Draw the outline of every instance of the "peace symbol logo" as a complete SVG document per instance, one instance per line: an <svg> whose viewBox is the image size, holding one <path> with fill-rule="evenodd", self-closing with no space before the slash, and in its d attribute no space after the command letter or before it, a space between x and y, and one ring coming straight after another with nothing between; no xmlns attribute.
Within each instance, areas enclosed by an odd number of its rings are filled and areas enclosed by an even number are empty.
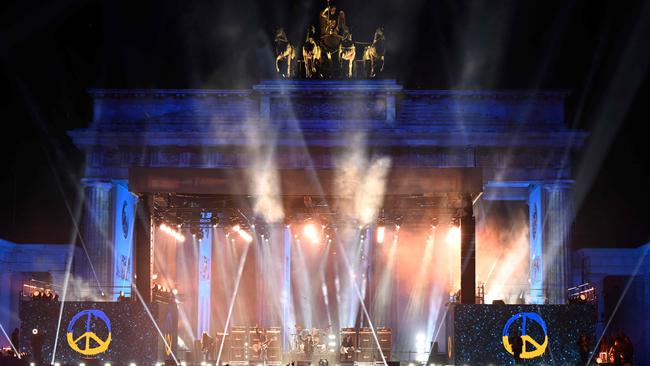
<svg viewBox="0 0 650 366"><path fill-rule="evenodd" d="M103 311L90 309L91 310L84 310L76 314L71 320L67 329L67 341L69 346L75 351L85 356L95 355L106 351L111 341L111 326L109 318ZM106 339L102 339L93 331L92 326L98 324L98 320L103 322L107 329L107 334ZM76 322L83 318L85 319L85 332L75 338L74 329Z"/></svg>
<svg viewBox="0 0 650 366"><path fill-rule="evenodd" d="M511 326L516 322L521 321L520 333L523 343L523 347L520 357L523 359L531 359L542 355L546 350L548 343L548 334L546 324L539 314L532 312L523 312L514 315L507 321L503 329L502 336L503 344L507 352L514 355L509 339ZM527 334L527 325L531 322L535 323L540 327L545 337L541 343L534 339L531 335ZM530 325L529 329L533 327Z"/></svg>

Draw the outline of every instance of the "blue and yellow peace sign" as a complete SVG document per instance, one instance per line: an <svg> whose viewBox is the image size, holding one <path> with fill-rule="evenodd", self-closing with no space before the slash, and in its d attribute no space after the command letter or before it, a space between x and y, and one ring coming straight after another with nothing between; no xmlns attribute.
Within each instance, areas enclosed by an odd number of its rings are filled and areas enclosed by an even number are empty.
<svg viewBox="0 0 650 366"><path fill-rule="evenodd" d="M89 356L98 354L106 351L111 341L111 326L110 321L106 314L100 310L89 309L91 310L84 310L76 314L71 320L67 329L67 341L70 347L75 351L83 355ZM101 320L106 325L108 332L106 339L102 339L91 330L91 326L96 320ZM74 336L74 326L78 320L83 317L85 317L85 332L80 335L76 339ZM90 342L92 339L98 346L92 346Z"/></svg>
<svg viewBox="0 0 650 366"><path fill-rule="evenodd" d="M503 344L507 352L514 354L509 340L510 332L510 328L516 320L521 320L521 330L520 334L523 342L522 354L519 356L523 359L531 359L542 355L546 350L548 343L548 334L546 324L539 314L532 312L523 312L514 315L507 321L503 329L502 336ZM527 322L531 321L538 324L543 331L544 335L543 341L539 342L527 334ZM527 347L528 344L532 347Z"/></svg>

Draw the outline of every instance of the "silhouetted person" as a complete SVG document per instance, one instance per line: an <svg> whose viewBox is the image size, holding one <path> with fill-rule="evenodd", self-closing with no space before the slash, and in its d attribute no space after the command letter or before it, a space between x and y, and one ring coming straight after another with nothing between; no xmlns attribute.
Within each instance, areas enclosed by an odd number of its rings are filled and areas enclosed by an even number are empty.
<svg viewBox="0 0 650 366"><path fill-rule="evenodd" d="M10 338L11 342L18 353L20 353L19 336L19 329L17 328L15 328L11 334Z"/></svg>
<svg viewBox="0 0 650 366"><path fill-rule="evenodd" d="M586 365L589 359L589 337L585 334L584 333L580 335L578 343L579 352L580 354L581 360L580 364L582 365Z"/></svg>
<svg viewBox="0 0 650 366"><path fill-rule="evenodd" d="M515 364L516 365L520 363L521 361L521 356L520 358L523 348L523 341L518 331L513 335L511 335L509 341L511 345L513 353Z"/></svg>
<svg viewBox="0 0 650 366"><path fill-rule="evenodd" d="M42 347L43 348L45 338L43 333L36 329L32 332L31 341L32 357L32 361L37 365L43 365Z"/></svg>
<svg viewBox="0 0 650 366"><path fill-rule="evenodd" d="M629 365L634 365L633 356L634 351L632 343L630 339L627 335L624 335L623 338L622 350L623 358L623 364L624 366Z"/></svg>
<svg viewBox="0 0 650 366"><path fill-rule="evenodd" d="M617 366L622 366L623 364L622 340L618 337L616 337L612 346L610 349L608 357L609 357L609 362L614 365Z"/></svg>

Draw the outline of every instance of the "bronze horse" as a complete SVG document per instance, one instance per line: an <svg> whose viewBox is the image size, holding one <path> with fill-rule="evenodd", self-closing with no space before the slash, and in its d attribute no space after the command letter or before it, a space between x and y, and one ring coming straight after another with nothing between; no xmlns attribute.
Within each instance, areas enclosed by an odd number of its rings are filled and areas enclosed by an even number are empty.
<svg viewBox="0 0 650 366"><path fill-rule="evenodd" d="M352 35L348 31L344 36L339 47L340 47L339 56L340 68L343 69L343 62L346 61L348 62L346 75L348 78L352 78L352 74L353 66L356 55L356 48L354 43L352 40Z"/></svg>
<svg viewBox="0 0 650 366"><path fill-rule="evenodd" d="M372 43L364 48L363 57L362 56L363 61L370 61L370 77L374 78L377 74L379 72L383 71L384 63L385 45L384 47L385 39L383 27L379 27L375 32ZM381 65L379 68L376 66Z"/></svg>
<svg viewBox="0 0 650 366"><path fill-rule="evenodd" d="M305 69L305 78L311 78L315 76L317 72L317 69L321 61L321 49L315 39L316 35L315 27L313 25L308 28L307 37L302 49L304 63Z"/></svg>
<svg viewBox="0 0 650 366"><path fill-rule="evenodd" d="M285 32L281 27L276 32L275 41L275 52L276 58L275 62L276 70L279 74L280 71L279 62L286 59L287 64L286 73L287 74L283 74L283 77L288 78L292 76L292 62L296 57L296 51L294 46L289 42Z"/></svg>

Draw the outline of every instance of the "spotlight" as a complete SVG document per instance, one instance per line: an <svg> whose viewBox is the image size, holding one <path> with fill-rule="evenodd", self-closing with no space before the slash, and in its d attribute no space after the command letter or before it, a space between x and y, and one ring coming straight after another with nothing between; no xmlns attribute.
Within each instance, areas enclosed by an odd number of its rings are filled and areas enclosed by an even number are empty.
<svg viewBox="0 0 650 366"><path fill-rule="evenodd" d="M211 219L211 225L215 228L217 227L219 222L217 217L213 214L213 215Z"/></svg>
<svg viewBox="0 0 650 366"><path fill-rule="evenodd" d="M451 226L446 236L446 243L450 245L456 245L460 244L461 236L461 234L460 227L456 226Z"/></svg>
<svg viewBox="0 0 650 366"><path fill-rule="evenodd" d="M178 290L176 288L172 289L172 291L173 295L177 295L178 294Z"/></svg>
<svg viewBox="0 0 650 366"><path fill-rule="evenodd" d="M36 335L37 333L38 335L38 329L34 328L33 330L32 328L32 334Z"/></svg>
<svg viewBox="0 0 650 366"><path fill-rule="evenodd" d="M78 364L80 365L78 366L86 366L86 364L82 362Z"/></svg>
<svg viewBox="0 0 650 366"><path fill-rule="evenodd" d="M319 242L319 236L317 228L315 224L311 222L309 222L303 226L303 235L304 235L314 244Z"/></svg>
<svg viewBox="0 0 650 366"><path fill-rule="evenodd" d="M105 363L104 366L111 366L111 364L109 363ZM55 364L55 366L56 366L56 365Z"/></svg>
<svg viewBox="0 0 650 366"><path fill-rule="evenodd" d="M55 362L54 365L55 366L60 366L60 363L59 362Z"/></svg>
<svg viewBox="0 0 650 366"><path fill-rule="evenodd" d="M253 241L253 238L249 233L242 229L240 225L238 224L234 224L236 225L232 226L232 230L238 234L239 234L239 236L247 242L249 243ZM233 241L234 243L234 238Z"/></svg>
<svg viewBox="0 0 650 366"><path fill-rule="evenodd" d="M383 223L377 227L377 243L382 243L384 242L385 232L385 227Z"/></svg>
<svg viewBox="0 0 650 366"><path fill-rule="evenodd" d="M136 366L136 364L134 363L130 363L129 366Z"/></svg>
<svg viewBox="0 0 650 366"><path fill-rule="evenodd" d="M431 224L432 228L432 229L436 229L438 225L438 218L436 217L435 216L432 220Z"/></svg>
<svg viewBox="0 0 650 366"><path fill-rule="evenodd" d="M185 240L184 236L179 232L171 227L163 223L159 227L162 231L171 236L175 238L175 240L179 241L180 242L184 242Z"/></svg>

